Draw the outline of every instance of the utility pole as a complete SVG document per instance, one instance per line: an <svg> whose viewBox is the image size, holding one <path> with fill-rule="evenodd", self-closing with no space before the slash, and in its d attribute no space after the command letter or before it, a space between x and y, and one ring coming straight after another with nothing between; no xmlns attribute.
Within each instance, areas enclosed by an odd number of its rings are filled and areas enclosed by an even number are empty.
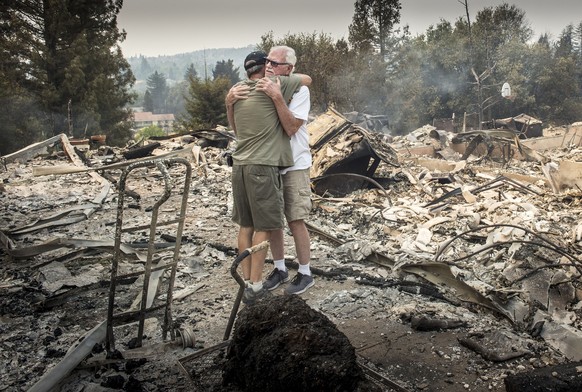
<svg viewBox="0 0 582 392"><path fill-rule="evenodd" d="M69 99L68 104L68 136L71 137L73 136L73 131L72 112L72 101L73 100Z"/></svg>
<svg viewBox="0 0 582 392"><path fill-rule="evenodd" d="M203 53L204 57L204 79L207 83L208 80L207 71L207 61L206 56L206 52L205 48Z"/></svg>

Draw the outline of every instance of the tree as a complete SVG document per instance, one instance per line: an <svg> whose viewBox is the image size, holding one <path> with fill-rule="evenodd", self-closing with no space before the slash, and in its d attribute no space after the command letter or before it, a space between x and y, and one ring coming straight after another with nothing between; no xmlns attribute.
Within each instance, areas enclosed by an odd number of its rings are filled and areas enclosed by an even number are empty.
<svg viewBox="0 0 582 392"><path fill-rule="evenodd" d="M189 93L190 79L198 79L197 71L192 63L187 67L183 80L175 84L170 87L167 102L168 112L174 114L178 120L187 117L186 107L186 98Z"/></svg>
<svg viewBox="0 0 582 392"><path fill-rule="evenodd" d="M495 62L499 60L498 56L500 47L513 41L525 44L529 41L532 35L532 31L526 21L525 12L514 5L504 3L496 7L487 7L477 13L476 19L471 28L471 33L475 49L475 54L474 64L478 71L487 67L492 67Z"/></svg>
<svg viewBox="0 0 582 392"><path fill-rule="evenodd" d="M210 129L214 128L218 125L226 125L227 123L224 101L230 85L230 81L225 78L220 78L213 80L201 80L191 77L189 81L189 94L186 98L186 116L179 122L185 129Z"/></svg>
<svg viewBox="0 0 582 392"><path fill-rule="evenodd" d="M189 88L189 81L182 81L175 84L170 87L167 102L168 113L173 113L177 119L178 118L186 114L185 108L186 102L185 98L188 94Z"/></svg>
<svg viewBox="0 0 582 392"><path fill-rule="evenodd" d="M330 83L334 75L347 63L348 53L347 43L342 40L334 43L329 35L322 33L318 34L314 33L310 34L288 34L279 39L275 39L271 31L261 37L261 42L257 48L268 53L273 46L284 45L291 47L295 50L297 58L297 63L294 72L304 73L312 77L313 81L310 87L311 99L312 106L326 110L327 104L336 100L333 92Z"/></svg>
<svg viewBox="0 0 582 392"><path fill-rule="evenodd" d="M26 89L27 83L27 76L30 72L30 62L24 62L20 59L31 57L30 47L21 43L32 41L32 34L26 27L25 21L21 18L16 17L15 10L3 4L0 8L0 54L3 58L0 62L0 154L7 154L33 142L38 136L43 134L45 129L43 124L46 119L38 98Z"/></svg>
<svg viewBox="0 0 582 392"><path fill-rule="evenodd" d="M240 81L240 68L234 68L233 60L229 59L228 61L223 60L217 62L215 67L213 71L213 79L215 80L219 78L227 78L230 82L231 86Z"/></svg>
<svg viewBox="0 0 582 392"><path fill-rule="evenodd" d="M144 94L144 111L153 113L154 109L154 105L152 95L149 90L146 90Z"/></svg>
<svg viewBox="0 0 582 392"><path fill-rule="evenodd" d="M497 72L498 63L504 61L503 54L510 53L503 48L511 47L519 52L521 47L527 44L533 32L526 23L525 12L515 6L505 3L495 7L487 7L478 12L474 24L470 22L467 1L461 2L465 7L468 20L458 20L455 26L455 33L460 42L465 42L462 46L468 48L467 54L469 61L466 68L467 82L473 86L472 93L467 91L467 96L472 96L473 103L466 106L466 110L474 107L478 117L478 127L484 122L486 110L492 115L492 105L499 103L498 91L503 82L507 81L507 76Z"/></svg>
<svg viewBox="0 0 582 392"><path fill-rule="evenodd" d="M427 45L423 37L412 39L407 35L402 38L402 41L393 57L394 66L389 68L386 77L386 85L387 95L385 112L389 119L391 131L395 134L405 134L410 130L417 128L421 124L429 122L433 119L426 110L418 110L426 107L425 95L430 89L426 79L427 75L426 71L428 65Z"/></svg>
<svg viewBox="0 0 582 392"><path fill-rule="evenodd" d="M134 136L135 141L146 140L150 138L150 137L161 136L165 136L166 134L162 128L156 125L150 125L152 126L145 127L140 129Z"/></svg>
<svg viewBox="0 0 582 392"><path fill-rule="evenodd" d="M193 63L191 63L187 68L185 73L184 78L185 81L189 81L190 78L198 78L198 75Z"/></svg>
<svg viewBox="0 0 582 392"><path fill-rule="evenodd" d="M141 61L139 69L139 74L142 75L150 75L152 72L152 68L148 61L144 56L139 56L141 57Z"/></svg>
<svg viewBox="0 0 582 392"><path fill-rule="evenodd" d="M386 41L392 32L393 28L400 20L400 15L401 5L399 0L356 0L355 5L355 11L352 22L349 27L349 41L358 52L370 52L374 49L379 49L381 56L385 55L387 50Z"/></svg>
<svg viewBox="0 0 582 392"><path fill-rule="evenodd" d="M15 32L13 36L2 36L2 59L8 59L12 71L3 68L1 78L14 78L14 88L9 91L17 100L23 100L42 109L34 112L42 126L32 131L36 140L67 131L69 127L69 113L72 113L73 135L105 133L112 142L128 139L130 112L124 107L136 97L130 89L135 80L127 62L124 58L118 44L125 39L125 34L117 29L117 16L122 5L122 0L77 1L71 0L23 0L16 2L4 2L0 9L3 30ZM15 131L22 132L27 122L11 123ZM0 110L8 110L4 105Z"/></svg>
<svg viewBox="0 0 582 392"><path fill-rule="evenodd" d="M147 82L147 88L146 92L149 92L150 96L151 96L152 110L153 113L167 113L166 101L168 96L169 90L166 81L166 77L163 73L159 73L156 71L148 77Z"/></svg>

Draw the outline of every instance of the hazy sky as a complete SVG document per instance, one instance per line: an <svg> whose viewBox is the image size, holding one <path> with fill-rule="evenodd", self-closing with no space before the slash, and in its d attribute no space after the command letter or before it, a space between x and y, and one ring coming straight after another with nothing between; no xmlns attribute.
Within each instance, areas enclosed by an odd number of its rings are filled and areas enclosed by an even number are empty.
<svg viewBox="0 0 582 392"><path fill-rule="evenodd" d="M121 45L125 56L143 55L147 56L170 55L204 49L242 47L259 43L261 35L272 30L276 39L290 33L326 33L336 39L348 36L348 27L352 20L355 0L237 0L124 0L123 8L118 17L118 27L127 31L127 40ZM568 23L579 24L582 20L582 0L468 0L470 14L473 21L477 12L485 7L496 6L506 2L524 10L536 37L542 33L548 33L555 39ZM457 0L402 0L401 25L409 25L413 35L424 32L429 25L438 23L441 18L452 22L466 14L463 5Z"/></svg>

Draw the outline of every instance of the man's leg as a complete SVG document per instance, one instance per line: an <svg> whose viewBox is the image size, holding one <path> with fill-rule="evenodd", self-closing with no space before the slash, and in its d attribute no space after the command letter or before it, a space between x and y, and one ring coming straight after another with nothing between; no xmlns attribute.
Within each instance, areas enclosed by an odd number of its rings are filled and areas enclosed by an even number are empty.
<svg viewBox="0 0 582 392"><path fill-rule="evenodd" d="M296 220L288 223L292 233L295 245L296 254L300 265L309 265L310 261L310 238L309 233L305 224L304 220Z"/></svg>
<svg viewBox="0 0 582 392"><path fill-rule="evenodd" d="M250 280L253 285L259 284L262 289L262 274L267 253L268 249L264 249L256 252L251 255L251 259ZM256 231L253 237L252 242L253 246L257 245L265 241L269 241L271 232L269 231Z"/></svg>
<svg viewBox="0 0 582 392"><path fill-rule="evenodd" d="M285 291L286 294L300 294L304 292L314 284L310 268L310 239L305 220L309 215L312 206L311 195L309 169L301 170L287 172L283 177L284 188L285 214L294 240L296 255L299 262L299 269L297 274L289 286Z"/></svg>
<svg viewBox="0 0 582 392"><path fill-rule="evenodd" d="M285 294L300 294L304 292L314 285L314 279L311 273L310 266L310 240L309 233L305 224L304 220L296 220L288 223L294 239L296 253L299 263L298 273L285 290Z"/></svg>
<svg viewBox="0 0 582 392"><path fill-rule="evenodd" d="M263 287L262 276L262 272L268 249L264 249L256 252L251 255L250 270L250 280L248 286L245 290L243 297L243 302L247 304L252 304L257 300L271 295L271 293ZM270 239L271 231L255 231L252 242L254 246Z"/></svg>
<svg viewBox="0 0 582 392"><path fill-rule="evenodd" d="M238 237L238 248L239 254L252 246L252 242L254 230L252 227L240 227ZM243 274L244 280L248 282L250 280L251 272L251 257L247 257L240 263Z"/></svg>
<svg viewBox="0 0 582 392"><path fill-rule="evenodd" d="M284 251L284 233L283 229L271 231L270 246L275 268L271 272L263 283L263 287L269 290L273 290L289 280L289 275L285 266Z"/></svg>
<svg viewBox="0 0 582 392"><path fill-rule="evenodd" d="M273 230L271 234L270 247L273 260L279 260L284 259L284 232L282 228L278 230Z"/></svg>

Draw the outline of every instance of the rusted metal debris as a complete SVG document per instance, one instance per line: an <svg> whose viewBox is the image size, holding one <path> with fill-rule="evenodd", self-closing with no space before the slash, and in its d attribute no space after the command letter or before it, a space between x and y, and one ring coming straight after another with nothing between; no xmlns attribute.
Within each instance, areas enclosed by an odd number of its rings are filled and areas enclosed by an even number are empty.
<svg viewBox="0 0 582 392"><path fill-rule="evenodd" d="M164 310L163 332L162 336L165 341L168 331L172 334L171 339L175 339L172 327L172 303L174 283L180 253L181 241L183 232L192 172L190 163L185 158L173 158L165 160L157 160L153 162L160 172L164 183L163 192L157 199L153 206L149 227L137 226L124 227L125 202L124 191L128 177L133 172L140 168L150 166L151 162L140 162L129 165L123 172L120 178L115 239L112 264L107 319L107 329L106 350L115 351L115 344L114 325L118 324L120 320L126 320L126 323L138 321L138 325L135 346L140 347L142 343L146 315L160 309ZM148 244L146 260L143 270L143 286L139 305L127 312L115 313L118 304L116 300L116 287L119 280L127 278L127 274L123 275L118 274L123 253L119 250L124 242L122 236L126 233L131 233L149 228ZM176 218L158 221L160 210L168 200L175 186L176 181L171 178L167 168L171 165L184 165L184 177L181 182L182 186L178 191L181 196L180 210ZM155 254L155 238L158 227L171 226L176 228L172 260L169 262ZM163 274L168 271L170 276L166 276L166 297L164 305L156 305L154 301L159 291L157 284L161 283ZM136 276L135 272L130 276Z"/></svg>

